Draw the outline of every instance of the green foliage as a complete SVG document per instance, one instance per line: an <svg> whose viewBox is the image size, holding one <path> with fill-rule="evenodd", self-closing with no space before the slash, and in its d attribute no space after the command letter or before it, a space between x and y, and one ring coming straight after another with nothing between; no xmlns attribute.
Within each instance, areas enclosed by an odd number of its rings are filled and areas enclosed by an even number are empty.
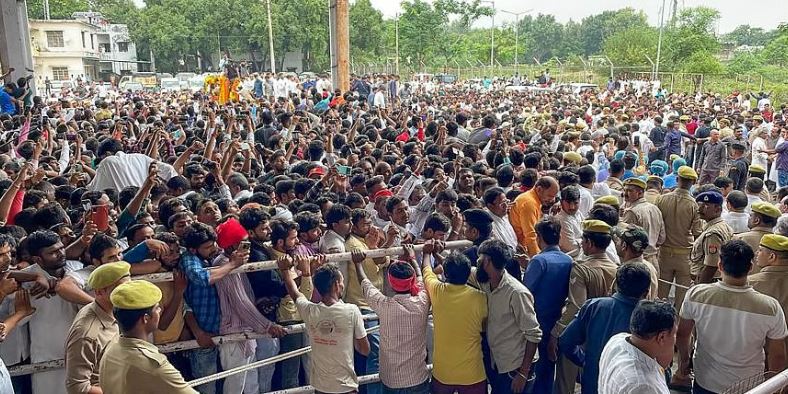
<svg viewBox="0 0 788 394"><path fill-rule="evenodd" d="M71 15L75 12L86 11L88 10L88 0L49 0L50 19L71 19ZM27 2L28 16L31 19L44 19L45 15L44 8L44 0L31 0Z"/></svg>
<svg viewBox="0 0 788 394"><path fill-rule="evenodd" d="M603 44L607 38L627 29L648 26L646 15L641 11L637 11L631 8L623 8L623 9L611 11L610 10L584 18L581 24L581 35L582 53L585 55L591 55L599 53Z"/></svg>
<svg viewBox="0 0 788 394"><path fill-rule="evenodd" d="M788 65L788 34L784 34L779 37L769 42L767 46L764 49L764 56L767 62L775 65L782 66Z"/></svg>
<svg viewBox="0 0 788 394"><path fill-rule="evenodd" d="M646 26L636 26L615 33L607 38L603 45L603 51L611 60L615 64L640 65L649 65L647 57L654 59L657 48L658 38L658 32L654 28Z"/></svg>
<svg viewBox="0 0 788 394"><path fill-rule="evenodd" d="M740 25L733 30L722 37L722 41L732 43L738 46L743 45L760 46L766 45L772 38L773 40L775 34L772 32L768 32L762 28L752 27L749 25Z"/></svg>
<svg viewBox="0 0 788 394"><path fill-rule="evenodd" d="M724 68L717 58L711 54L706 52L699 52L694 53L684 61L681 71L688 73L709 74L721 74Z"/></svg>

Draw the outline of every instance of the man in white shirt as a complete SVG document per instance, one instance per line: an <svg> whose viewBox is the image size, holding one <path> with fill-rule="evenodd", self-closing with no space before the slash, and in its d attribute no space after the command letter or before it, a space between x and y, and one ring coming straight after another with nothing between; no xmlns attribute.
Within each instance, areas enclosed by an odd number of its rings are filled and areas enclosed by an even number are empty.
<svg viewBox="0 0 788 394"><path fill-rule="evenodd" d="M561 211L556 215L556 219L561 223L561 229L559 247L562 251L574 258L580 255L582 251L581 245L582 243L582 219L578 211L580 199L580 193L578 186L571 185L565 187L561 192L561 199L560 203L561 207Z"/></svg>
<svg viewBox="0 0 788 394"><path fill-rule="evenodd" d="M663 301L655 301L641 300L633 311L630 322L631 333L621 333L612 337L605 346L600 359L598 385L598 394L669 394L670 392L664 378L663 369L669 367L672 360L674 345L676 341L676 312L671 304Z"/></svg>
<svg viewBox="0 0 788 394"><path fill-rule="evenodd" d="M36 311L29 321L30 341L30 363L37 363L55 360L64 359L65 355L64 345L73 320L79 309L78 305L69 302L58 296L48 298L41 298L32 300L32 305ZM31 265L23 271L33 273L40 273L51 279L61 279L68 273L82 268L82 263L66 260L64 246L57 234L48 230L40 230L29 235L27 239ZM65 384L66 375L64 369L59 369L36 373L32 377L33 393L48 393L55 394L66 393Z"/></svg>
<svg viewBox="0 0 788 394"><path fill-rule="evenodd" d="M374 96L374 106L378 108L385 108L386 106L386 101L384 91L385 93L385 88L383 84L376 89L376 92Z"/></svg>
<svg viewBox="0 0 788 394"><path fill-rule="evenodd" d="M743 192L734 190L729 193L726 198L726 212L723 211L722 218L731 228L735 234L741 233L749 231L748 223L749 221L749 214L745 212L748 205L748 198Z"/></svg>
<svg viewBox="0 0 788 394"><path fill-rule="evenodd" d="M754 255L752 248L743 240L733 240L722 245L718 266L723 278L720 282L696 285L688 290L681 308L677 339L679 358L678 368L672 382L686 385L689 381L689 374L694 371L695 379L693 389L694 393L721 393L742 380L767 372L779 372L785 368L786 360L785 339L788 335L784 312L778 300L752 289L747 280ZM690 345L693 332L696 339L694 355L690 366Z"/></svg>
<svg viewBox="0 0 788 394"><path fill-rule="evenodd" d="M307 297L299 292L293 277L293 259L288 256L282 256L277 262L281 276L289 295L294 299L300 315L305 322L312 351L310 355L309 381L318 393L341 393L356 392L358 388L358 378L354 370L354 350L365 356L369 353L370 347L360 310L356 305L343 303L340 296L344 291L344 278L338 266L332 263L321 266L317 269L312 280L321 298L321 302L317 304L310 302ZM310 259L304 256L297 256L298 267L307 280L310 275Z"/></svg>
<svg viewBox="0 0 788 394"><path fill-rule="evenodd" d="M516 234L508 218L508 214L510 203L502 188L498 187L494 187L485 191L483 198L487 210L491 215L493 219L493 223L492 237L500 240L504 242L514 250L518 249L518 243Z"/></svg>
<svg viewBox="0 0 788 394"><path fill-rule="evenodd" d="M92 191L108 189L121 190L126 187L142 185L148 176L150 165L155 162L157 167L159 177L165 182L178 174L173 166L156 160L147 155L140 153L127 154L121 151L122 147L120 141L109 139L102 142L99 146L97 152L102 158L97 167L95 177L88 185L88 189ZM188 149L192 149L193 144Z"/></svg>

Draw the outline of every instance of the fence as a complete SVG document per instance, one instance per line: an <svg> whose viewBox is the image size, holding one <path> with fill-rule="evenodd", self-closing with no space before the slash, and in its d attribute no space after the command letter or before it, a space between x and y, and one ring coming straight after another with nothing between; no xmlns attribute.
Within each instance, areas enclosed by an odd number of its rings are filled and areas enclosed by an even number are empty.
<svg viewBox="0 0 788 394"><path fill-rule="evenodd" d="M25 375L64 368L64 360L60 359L32 364L20 365L8 368L11 376ZM267 334L249 332L216 336L212 338L215 344L219 345L230 342L268 337ZM247 263L231 272L236 273L243 273L247 272L278 269L275 259L270 261ZM191 340L159 345L159 350L164 353L194 349L201 347L196 340ZM376 258L402 255L403 247L394 247L391 248L376 249L365 252L369 258ZM132 279L139 280L147 280L154 283L172 281L172 273L157 273L137 276ZM326 255L327 262L351 262L351 253L347 252ZM473 244L469 241L448 241L445 246L447 250L466 248ZM288 334L304 332L304 324L299 324L286 327ZM414 245L414 250L419 252L423 249L423 245ZM366 315L364 320L373 320L378 317L372 315Z"/></svg>

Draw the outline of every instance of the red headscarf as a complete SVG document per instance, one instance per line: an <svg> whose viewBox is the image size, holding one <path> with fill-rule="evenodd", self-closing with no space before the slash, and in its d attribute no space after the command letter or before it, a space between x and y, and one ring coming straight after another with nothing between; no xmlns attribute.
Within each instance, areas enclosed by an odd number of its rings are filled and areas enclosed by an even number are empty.
<svg viewBox="0 0 788 394"><path fill-rule="evenodd" d="M409 291L412 296L414 296L418 294L420 290L415 273L409 278L405 279L397 278L391 275L390 271L387 275L388 280L393 290L398 293ZM393 264L408 264L401 262L396 262Z"/></svg>

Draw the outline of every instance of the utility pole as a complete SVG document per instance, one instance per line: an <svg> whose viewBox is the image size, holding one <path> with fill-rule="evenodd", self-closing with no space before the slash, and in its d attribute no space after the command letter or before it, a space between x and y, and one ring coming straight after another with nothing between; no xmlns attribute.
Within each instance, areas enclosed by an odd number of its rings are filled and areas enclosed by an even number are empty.
<svg viewBox="0 0 788 394"><path fill-rule="evenodd" d="M677 22L676 21L678 5L678 0L673 0L673 5L671 21L673 23Z"/></svg>
<svg viewBox="0 0 788 394"><path fill-rule="evenodd" d="M343 92L349 90L349 58L350 54L349 33L349 0L330 0L329 18L330 28L330 52L332 79L332 83L334 87L339 89Z"/></svg>
<svg viewBox="0 0 788 394"><path fill-rule="evenodd" d="M661 56L661 48L663 36L664 24L665 0L662 0L662 5L660 15L660 22L659 31L657 52L656 56L656 60L654 70L654 75L652 79L658 78L659 68Z"/></svg>
<svg viewBox="0 0 788 394"><path fill-rule="evenodd" d="M505 10L501 10L501 12L507 13L515 16L516 19L515 24L515 70L518 71L519 61L518 51L519 45L519 19L520 15L526 14L532 11L534 11L531 9L521 12L513 12Z"/></svg>
<svg viewBox="0 0 788 394"><path fill-rule="evenodd" d="M50 18L50 12L49 1L47 0L43 0L44 10L44 18L45 20L49 20Z"/></svg>
<svg viewBox="0 0 788 394"><path fill-rule="evenodd" d="M267 15L268 25L269 45L269 49L270 63L271 73L273 74L276 72L274 52L274 47L272 29L271 5L270 0L266 0L267 4Z"/></svg>
<svg viewBox="0 0 788 394"><path fill-rule="evenodd" d="M398 77L400 73L400 68L399 64L400 60L399 47L399 31L398 27L399 19L400 16L398 12L396 15L395 24L395 52L396 56L395 69L395 73Z"/></svg>
<svg viewBox="0 0 788 394"><path fill-rule="evenodd" d="M491 4L491 7L493 11L491 16L492 20L491 33L491 50L490 67L494 67L494 56L495 50L494 52L495 44L495 18L494 20L496 10L495 9L495 2L491 0L482 0L478 3L487 3Z"/></svg>

